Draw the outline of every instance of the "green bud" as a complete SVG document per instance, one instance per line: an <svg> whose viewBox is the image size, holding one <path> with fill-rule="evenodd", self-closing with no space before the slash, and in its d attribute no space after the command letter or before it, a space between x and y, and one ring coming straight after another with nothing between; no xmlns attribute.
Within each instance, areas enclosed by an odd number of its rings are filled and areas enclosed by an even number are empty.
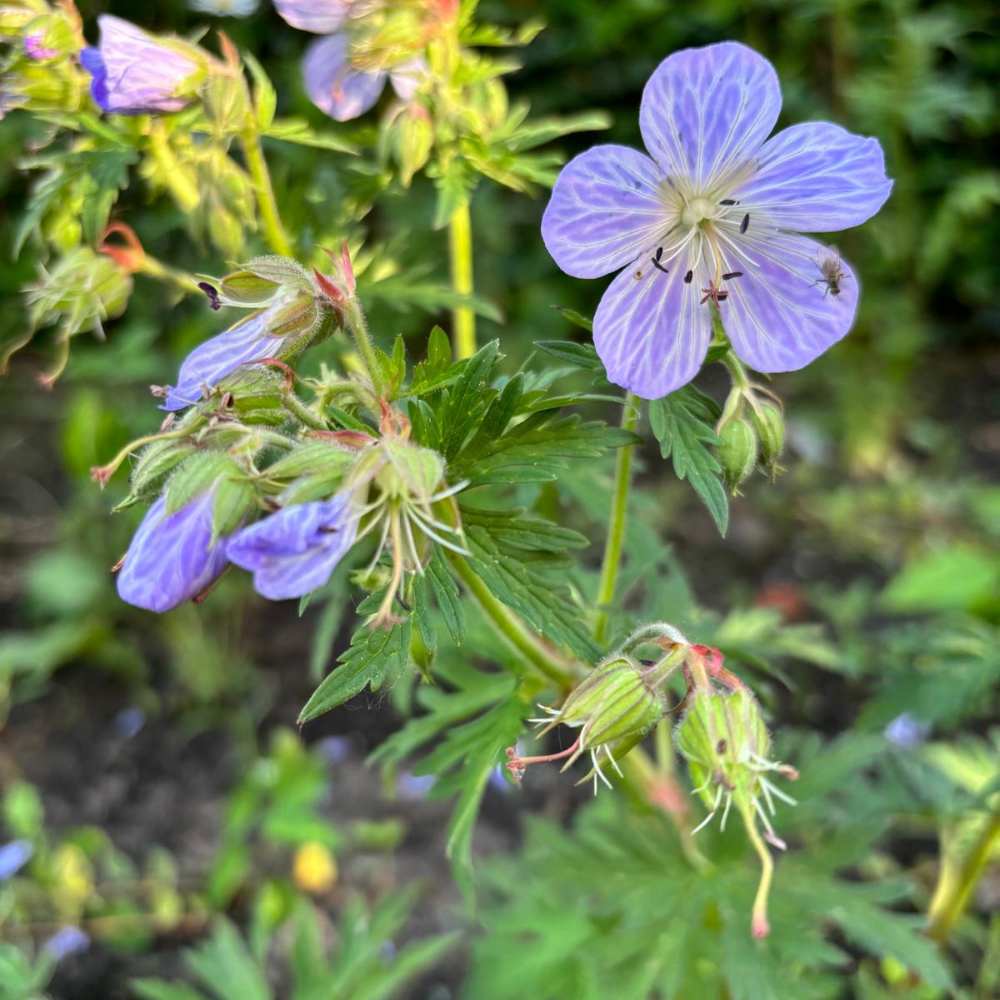
<svg viewBox="0 0 1000 1000"><path fill-rule="evenodd" d="M443 479L445 468L444 459L433 450L416 445L400 438L387 437L382 440L381 451L386 463L376 476L376 483L389 496L425 501L432 495Z"/></svg>
<svg viewBox="0 0 1000 1000"><path fill-rule="evenodd" d="M236 530L245 520L256 506L256 495L252 485L243 472L239 471L222 477L215 486L212 514L212 544Z"/></svg>
<svg viewBox="0 0 1000 1000"><path fill-rule="evenodd" d="M434 144L434 129L427 111L417 103L406 107L389 127L393 153L399 167L401 182L404 188L409 187L414 175L422 169L428 161Z"/></svg>
<svg viewBox="0 0 1000 1000"><path fill-rule="evenodd" d="M166 501L165 508L167 514L175 513L201 494L208 490L220 479L238 477L242 475L242 470L226 453L217 451L201 451L194 454L181 464L170 477L165 493Z"/></svg>
<svg viewBox="0 0 1000 1000"><path fill-rule="evenodd" d="M130 478L130 493L137 498L148 495L161 487L167 476L171 472L183 461L195 453L196 447L188 440L175 440L167 439L153 442L141 451L132 470Z"/></svg>
<svg viewBox="0 0 1000 1000"><path fill-rule="evenodd" d="M662 717L665 707L660 693L649 683L646 671L631 657L617 656L599 665L569 696L553 722L581 727L580 750L586 751L636 735L642 736Z"/></svg>
<svg viewBox="0 0 1000 1000"><path fill-rule="evenodd" d="M321 311L317 302L312 296L300 295L288 303L274 310L268 321L268 331L274 336L283 338L309 335L315 331L321 319Z"/></svg>
<svg viewBox="0 0 1000 1000"><path fill-rule="evenodd" d="M311 278L304 268L292 259L275 255L263 255L251 259L243 264L243 269L260 278L271 282L277 285L282 285L311 291L313 287Z"/></svg>
<svg viewBox="0 0 1000 1000"><path fill-rule="evenodd" d="M780 408L769 402L761 402L751 410L752 420L760 441L762 462L773 472L784 447L785 426L783 413Z"/></svg>
<svg viewBox="0 0 1000 1000"><path fill-rule="evenodd" d="M279 287L278 283L260 276L252 271L243 269L236 271L222 278L218 285L221 300L226 304L250 307L264 307L271 301Z"/></svg>
<svg viewBox="0 0 1000 1000"><path fill-rule="evenodd" d="M212 73L207 78L202 89L202 94L206 111L218 131L224 135L237 133L246 127L250 109L249 96L243 75Z"/></svg>
<svg viewBox="0 0 1000 1000"><path fill-rule="evenodd" d="M738 486L752 474L758 459L758 447L757 438L752 426L742 418L735 418L725 424L719 433L718 457L724 473L727 485L731 492L735 492Z"/></svg>
<svg viewBox="0 0 1000 1000"><path fill-rule="evenodd" d="M335 442L319 439L308 439L267 467L265 474L267 478L273 480L294 479L306 475L329 475L342 478L353 464L356 458L355 451L338 446Z"/></svg>

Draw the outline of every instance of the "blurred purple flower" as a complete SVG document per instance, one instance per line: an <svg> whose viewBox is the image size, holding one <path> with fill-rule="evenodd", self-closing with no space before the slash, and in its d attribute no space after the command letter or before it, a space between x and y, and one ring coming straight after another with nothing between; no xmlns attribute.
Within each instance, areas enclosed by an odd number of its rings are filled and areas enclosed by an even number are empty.
<svg viewBox="0 0 1000 1000"><path fill-rule="evenodd" d="M209 488L174 513L167 514L165 497L161 496L150 508L132 539L117 579L118 595L128 603L154 612L165 612L199 595L220 575L227 563L224 539L212 543L212 512L215 490Z"/></svg>
<svg viewBox="0 0 1000 1000"><path fill-rule="evenodd" d="M31 841L24 839L16 839L0 846L0 883L14 876L33 856L34 850Z"/></svg>
<svg viewBox="0 0 1000 1000"><path fill-rule="evenodd" d="M435 775L416 775L409 771L402 771L397 778L397 793L405 799L416 800L425 799L436 783Z"/></svg>
<svg viewBox="0 0 1000 1000"><path fill-rule="evenodd" d="M929 725L908 712L904 712L892 720L884 729L884 734L887 740L902 749L914 749L925 741L930 731Z"/></svg>
<svg viewBox="0 0 1000 1000"><path fill-rule="evenodd" d="M129 114L178 111L188 103L188 98L180 95L181 86L201 68L198 62L183 51L179 43L165 44L126 20L110 15L103 15L98 18L100 33L99 47L84 48L80 54L81 65L92 75L91 90L94 101L106 112Z"/></svg>
<svg viewBox="0 0 1000 1000"><path fill-rule="evenodd" d="M350 0L274 0L274 6L282 18L290 25L300 30L321 34L327 34L338 30L350 14L351 8L356 5Z"/></svg>
<svg viewBox="0 0 1000 1000"><path fill-rule="evenodd" d="M796 370L810 362L849 332L860 293L855 275L833 250L798 234L803 231L831 232L861 224L879 210L892 190L878 140L856 136L831 123L815 122L792 126L767 140L781 108L780 84L770 62L744 45L728 42L674 53L661 63L645 86L640 108L640 129L650 157L623 145L599 145L575 157L560 173L542 221L542 240L560 268L574 277L595 278L622 269L605 292L594 318L594 343L612 381L645 398L658 398L689 382L700 369L711 339L713 306L717 304L726 333L739 358L763 373Z"/></svg>
<svg viewBox="0 0 1000 1000"><path fill-rule="evenodd" d="M264 597L273 600L301 597L325 584L342 557L351 547L356 537L357 519L348 494L338 494L329 500L304 503L283 508L232 536L227 547L227 557L235 564L254 573L254 588Z"/></svg>
<svg viewBox="0 0 1000 1000"><path fill-rule="evenodd" d="M275 8L292 27L328 36L313 42L307 49L303 62L303 74L306 90L314 104L335 120L344 122L360 116L373 107L381 95L388 79L399 97L405 101L410 100L426 71L426 64L421 57L410 58L389 70L365 70L352 66L350 58L350 37L344 28L351 17L359 17L371 10L373 4L348 0L275 0Z"/></svg>
<svg viewBox="0 0 1000 1000"><path fill-rule="evenodd" d="M271 305L246 317L222 333L202 343L187 356L179 370L177 384L169 388L161 409L168 411L176 411L199 402L206 391L241 366L279 355L288 342L302 335L302 329L296 329L286 337L273 334L269 328L277 313L287 306L287 298L278 296Z"/></svg>
<svg viewBox="0 0 1000 1000"><path fill-rule="evenodd" d="M62 927L43 944L43 949L58 961L71 955L88 949L91 942L90 937L78 927L70 925Z"/></svg>

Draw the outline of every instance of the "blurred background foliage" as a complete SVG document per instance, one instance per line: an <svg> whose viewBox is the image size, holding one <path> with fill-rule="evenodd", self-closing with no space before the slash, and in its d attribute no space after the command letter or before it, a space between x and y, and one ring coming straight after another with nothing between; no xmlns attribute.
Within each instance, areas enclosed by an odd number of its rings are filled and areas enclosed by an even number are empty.
<svg viewBox="0 0 1000 1000"><path fill-rule="evenodd" d="M660 59L675 49L734 37L758 48L777 65L786 102L781 122L826 118L881 139L896 187L886 208L862 230L837 237L864 284L860 315L851 336L805 371L773 379L788 411L787 471L773 484L753 478L735 503L727 540L651 447L643 450L626 547L623 618L666 618L720 646L762 689L785 756L802 769L798 809L781 812L794 849L780 862L774 900L775 945L764 962L744 932L751 882L735 835L704 832L718 871L693 883L664 817L640 812L624 829L614 800L595 802L543 775L521 794L491 779L475 839L480 907L473 913L449 884L442 807L414 755L464 714L403 682L378 700L367 695L296 734L287 727L345 639L352 612L343 572L306 615L253 598L243 580L226 578L207 603L154 618L118 601L108 570L125 548L135 514L107 515L122 486L99 493L87 472L155 422L147 386L170 380L182 355L216 329L206 305L139 274L124 318L106 324L106 341L78 336L66 374L47 392L34 381L55 350L50 331L37 337L0 382L0 932L0 997L302 997L465 996L991 997L1000 989L1000 872L989 854L966 914L941 932L942 952L914 932L943 884L957 877L996 816L1000 669L1000 393L997 123L1000 23L992 3L900 0L708 0L696 5L640 0L483 1L482 17L514 27L537 17L546 23L507 85L539 113L608 112L607 140L638 146L637 109L642 85ZM360 233L355 206L375 200L364 222L372 325L386 345L400 331L419 349L433 321L447 322L447 234L428 232L436 195L424 178L403 189L373 156L355 159L300 145L267 144L287 226L305 246ZM487 183L472 201L482 341L497 335L512 366L528 356L535 340L583 337L552 306L592 313L602 288L560 275L538 237L544 197L526 198ZM277 89L279 114L329 128L303 92L298 61L307 37L287 28L266 2L249 18L214 17L172 0L137 13L133 3L80 3L92 39L94 14L112 11L154 30L221 28L265 65ZM34 178L22 169L42 126L14 112L0 124L0 345L24 336L28 286L47 262L36 238L11 255ZM113 212L140 233L147 251L192 273L221 273L232 259L147 185L126 189ZM594 540L575 585L592 591L607 508L611 464L589 463L524 500ZM336 134L367 148L376 142L377 111ZM415 710L423 727L382 747L379 772L364 759ZM467 646L483 663L504 654L474 621ZM595 141L584 134L558 142L567 157ZM847 872L869 895L848 895L833 872ZM466 684L459 661L445 668L453 692ZM682 917L698 893L706 925ZM701 382L709 393L724 386L710 370Z"/></svg>

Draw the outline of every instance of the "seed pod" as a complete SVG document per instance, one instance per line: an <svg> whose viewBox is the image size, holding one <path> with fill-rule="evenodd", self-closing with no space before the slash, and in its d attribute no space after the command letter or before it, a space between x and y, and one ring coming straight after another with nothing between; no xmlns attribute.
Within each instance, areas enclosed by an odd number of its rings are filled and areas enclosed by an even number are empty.
<svg viewBox="0 0 1000 1000"><path fill-rule="evenodd" d="M758 446L757 437L752 426L742 418L736 418L725 424L719 434L718 457L723 470L728 488L735 493L737 487L751 475L758 461Z"/></svg>

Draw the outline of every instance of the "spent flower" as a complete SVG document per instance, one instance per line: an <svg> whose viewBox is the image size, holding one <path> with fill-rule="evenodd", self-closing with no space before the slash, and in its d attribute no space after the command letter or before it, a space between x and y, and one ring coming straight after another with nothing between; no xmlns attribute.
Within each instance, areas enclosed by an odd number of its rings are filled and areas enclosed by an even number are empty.
<svg viewBox="0 0 1000 1000"><path fill-rule="evenodd" d="M594 317L594 343L612 381L645 398L657 399L692 380L707 354L716 313L738 357L759 372L780 372L801 369L843 337L853 324L859 293L857 277L835 251L799 233L837 231L862 224L882 207L891 189L880 144L823 121L794 125L767 139L781 110L780 84L772 65L746 45L727 42L673 53L662 62L645 85L640 108L640 128L649 156L622 145L598 145L574 158L559 175L541 224L544 243L560 268L574 277L593 278L620 271L604 294Z"/></svg>

